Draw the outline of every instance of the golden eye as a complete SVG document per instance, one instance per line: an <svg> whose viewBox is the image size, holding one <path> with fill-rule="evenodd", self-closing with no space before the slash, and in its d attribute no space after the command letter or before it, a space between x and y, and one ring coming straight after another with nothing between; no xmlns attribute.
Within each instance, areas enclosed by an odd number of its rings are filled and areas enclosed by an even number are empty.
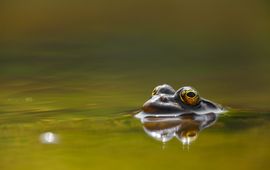
<svg viewBox="0 0 270 170"><path fill-rule="evenodd" d="M156 95L157 93L157 88L155 88L152 92L152 96Z"/></svg>
<svg viewBox="0 0 270 170"><path fill-rule="evenodd" d="M198 92L194 89L190 87L184 87L182 91L181 92L180 97L183 103L184 102L185 104L192 105L197 105L199 103L200 99Z"/></svg>

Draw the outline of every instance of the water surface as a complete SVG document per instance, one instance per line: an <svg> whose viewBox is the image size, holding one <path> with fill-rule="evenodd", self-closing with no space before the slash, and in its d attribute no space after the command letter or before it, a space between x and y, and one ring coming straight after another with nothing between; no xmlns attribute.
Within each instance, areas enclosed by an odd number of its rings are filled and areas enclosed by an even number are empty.
<svg viewBox="0 0 270 170"><path fill-rule="evenodd" d="M59 170L90 169L203 169L209 170L224 169L269 169L270 150L268 146L270 142L269 130L270 126L270 81L269 76L270 68L269 3L265 1L206 1L155 1L151 0L123 1L83 1L43 0L37 1L27 0L23 2L14 0L0 2L0 83L0 170L18 170L55 169ZM164 143L154 139L145 133L141 121L133 117L140 109L143 103L148 100L154 87L164 83L170 84L176 89L187 85L194 86L204 98L209 99L228 108L229 112L219 117L215 124L200 131L195 141L186 147L176 137Z"/></svg>
<svg viewBox="0 0 270 170"><path fill-rule="evenodd" d="M182 168L225 169L229 168L240 169L261 169L269 167L268 159L270 151L268 145L270 141L268 130L270 126L269 112L255 111L230 111L219 117L215 124L201 131L196 140L186 147L176 138L164 143L156 140L147 135L144 131L140 120L134 118L134 114L138 112L139 107L133 107L142 97L130 99L129 94L116 93L112 95L113 91L98 91L98 85L94 91L76 87L57 88L49 84L47 88L38 85L37 89L25 82L8 87L14 90L2 98L0 124L0 152L1 158L0 163L1 169L19 169L23 168L32 169L125 169L146 169L153 168L157 169L176 168ZM40 135L50 132L57 136L58 141L45 143L40 140ZM17 85L24 90L18 91Z"/></svg>

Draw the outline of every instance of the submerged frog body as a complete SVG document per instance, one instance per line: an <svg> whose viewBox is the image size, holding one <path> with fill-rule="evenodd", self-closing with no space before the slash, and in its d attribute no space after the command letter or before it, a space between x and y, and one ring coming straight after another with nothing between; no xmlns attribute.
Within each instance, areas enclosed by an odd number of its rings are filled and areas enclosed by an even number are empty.
<svg viewBox="0 0 270 170"><path fill-rule="evenodd" d="M177 115L192 113L200 114L213 112L214 113L219 113L225 110L219 105L213 102L200 97L198 92L193 88L189 86L186 86L181 88L176 91L170 86L165 84L166 85L161 85L156 87L152 92L152 96L149 100L145 102L142 108L142 111L147 114L158 114L156 115L165 114L165 115L172 114L179 114Z"/></svg>

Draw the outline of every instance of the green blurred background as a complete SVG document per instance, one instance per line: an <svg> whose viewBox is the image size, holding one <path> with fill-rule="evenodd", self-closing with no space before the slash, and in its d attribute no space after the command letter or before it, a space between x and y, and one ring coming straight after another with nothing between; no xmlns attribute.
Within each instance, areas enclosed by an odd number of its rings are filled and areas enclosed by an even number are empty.
<svg viewBox="0 0 270 170"><path fill-rule="evenodd" d="M201 1L195 0L188 1L172 0L165 1L155 0L94 0L90 1L82 0L73 1L55 0L1 0L0 5L0 124L1 133L0 138L0 169L48 169L56 165L56 169L83 169L83 163L95 165L92 169L109 168L130 168L129 164L134 169L152 166L156 168L176 167L171 161L177 161L181 150L169 149L165 151L166 159L161 162L162 152L157 143L145 137L138 121L131 118L121 118L132 110L138 109L148 99L153 88L157 85L167 83L176 88L186 85L194 86L204 97L236 110L259 112L270 112L270 81L269 77L270 67L270 3L265 0L248 1L238 0ZM224 153L218 152L214 148L224 147L228 134L221 129L215 129L196 146L195 153L189 152L186 159L183 154L180 159L184 161L183 167L191 168L193 159L199 162L197 166L203 169L215 169L227 161L240 163L237 169L258 168L267 167L268 151L259 150L257 155L252 156L253 143L266 134L259 149L264 149L269 141L269 135L266 135L269 121L267 127L253 129L237 139L237 133L230 134L234 137ZM48 148L36 141L38 134L47 130L60 131L69 142ZM242 153L253 165L235 157L230 157L231 152ZM200 160L208 150L210 157L217 162L208 167L207 158ZM75 146L76 158L70 151ZM119 152L115 159L110 158L115 152ZM154 165L153 157L161 163ZM178 148L179 143L175 142L171 145ZM214 143L212 148L213 139L218 139L219 143ZM24 156L34 162L26 162ZM258 131L262 132L263 136L257 136ZM103 135L108 132L109 140ZM245 146L242 150L236 146ZM139 152L135 147L146 152ZM100 162L108 162L107 166ZM253 140L247 141L253 135ZM54 160L51 155L57 155ZM17 166L11 163L17 161ZM32 154L27 153L32 150Z"/></svg>
<svg viewBox="0 0 270 170"><path fill-rule="evenodd" d="M232 105L243 105L250 107L269 109L267 105L269 101L270 83L268 73L270 69L269 65L270 43L270 13L268 1L202 1L154 1L150 0L142 1L108 1L104 0L96 1L65 1L61 0L47 1L28 1L12 0L8 1L1 1L0 8L1 28L0 50L1 60L0 66L1 72L1 85L10 88L12 84L16 85L22 81L32 84L42 83L38 86L57 85L61 88L75 87L78 82L84 84L87 90L98 88L108 94L116 92L128 94L131 99L142 95L147 96L154 86L163 83L170 83L176 88L186 85L195 86L201 93L220 100L220 102ZM132 104L133 108L140 106L141 102Z"/></svg>

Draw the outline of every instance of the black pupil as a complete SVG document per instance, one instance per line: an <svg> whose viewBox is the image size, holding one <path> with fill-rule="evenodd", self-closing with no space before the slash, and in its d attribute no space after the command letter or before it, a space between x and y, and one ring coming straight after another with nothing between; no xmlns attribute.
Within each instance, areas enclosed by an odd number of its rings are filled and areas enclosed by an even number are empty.
<svg viewBox="0 0 270 170"><path fill-rule="evenodd" d="M193 92L188 92L187 95L189 97L194 97L196 94Z"/></svg>

